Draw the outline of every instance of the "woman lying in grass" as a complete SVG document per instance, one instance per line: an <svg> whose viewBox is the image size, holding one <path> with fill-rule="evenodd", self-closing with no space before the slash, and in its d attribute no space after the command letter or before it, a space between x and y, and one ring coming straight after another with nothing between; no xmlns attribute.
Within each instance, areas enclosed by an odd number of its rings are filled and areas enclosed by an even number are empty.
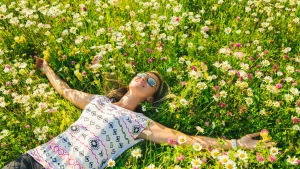
<svg viewBox="0 0 300 169"><path fill-rule="evenodd" d="M145 139L155 143L167 143L170 138L176 140L180 145L195 144L201 144L202 148L215 147L221 147L225 149L229 149L239 147L246 149L250 149L254 148L260 140L252 140L253 137L259 136L259 133L249 134L237 140L224 140L225 144L220 144L218 139L202 136L190 136L183 133L164 126L135 111L139 104L146 101L154 104L158 103L164 99L168 92L168 85L165 83L157 72L153 71L137 74L126 88L121 88L111 91L105 96L85 93L71 88L57 76L43 59L37 58L36 63L37 67L46 74L51 84L60 95L71 102L83 111L79 119L75 122L65 131L48 142L29 151L4 167L4 169L17 168L99 168L105 168L110 160L114 160L126 150L142 140ZM270 141L267 146L271 145Z"/></svg>

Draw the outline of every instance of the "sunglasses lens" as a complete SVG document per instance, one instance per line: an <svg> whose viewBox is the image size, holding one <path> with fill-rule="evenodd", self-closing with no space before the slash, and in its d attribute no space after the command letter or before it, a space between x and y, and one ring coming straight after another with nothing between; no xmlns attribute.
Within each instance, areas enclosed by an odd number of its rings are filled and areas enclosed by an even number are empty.
<svg viewBox="0 0 300 169"><path fill-rule="evenodd" d="M156 86L156 82L154 78L150 77L148 77L147 80L148 84L152 87ZM149 75L145 73L139 73L138 72L137 77L141 78L146 77Z"/></svg>
<svg viewBox="0 0 300 169"><path fill-rule="evenodd" d="M156 86L156 81L151 77L149 78L148 79L148 84L152 87Z"/></svg>
<svg viewBox="0 0 300 169"><path fill-rule="evenodd" d="M144 77L146 77L148 75L144 73L138 73L137 76L141 78Z"/></svg>

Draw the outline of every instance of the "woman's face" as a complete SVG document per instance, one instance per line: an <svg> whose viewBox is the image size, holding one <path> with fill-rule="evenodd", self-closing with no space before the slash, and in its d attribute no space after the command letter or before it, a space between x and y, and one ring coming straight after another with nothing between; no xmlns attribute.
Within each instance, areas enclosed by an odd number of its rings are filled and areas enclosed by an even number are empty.
<svg viewBox="0 0 300 169"><path fill-rule="evenodd" d="M158 89L160 85L160 83L159 79L155 74L150 72L145 72L147 73L143 73L139 74L135 77L133 79L130 83L129 86L129 90L133 91L136 96L146 99L153 96L154 94ZM155 85L155 86L153 85L154 83Z"/></svg>

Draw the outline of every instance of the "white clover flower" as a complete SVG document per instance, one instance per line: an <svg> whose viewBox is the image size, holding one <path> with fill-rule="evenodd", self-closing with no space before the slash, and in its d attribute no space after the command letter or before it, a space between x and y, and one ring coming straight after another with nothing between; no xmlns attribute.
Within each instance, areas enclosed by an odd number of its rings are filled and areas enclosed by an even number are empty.
<svg viewBox="0 0 300 169"><path fill-rule="evenodd" d="M185 60L183 57L180 57L179 59L179 63L183 64Z"/></svg>
<svg viewBox="0 0 300 169"><path fill-rule="evenodd" d="M300 115L300 107L296 107L296 109L295 110L298 115Z"/></svg>
<svg viewBox="0 0 300 169"><path fill-rule="evenodd" d="M294 73L294 67L289 65L286 67L286 69L288 72L289 73Z"/></svg>
<svg viewBox="0 0 300 169"><path fill-rule="evenodd" d="M32 83L32 79L31 78L27 78L25 82L27 84L31 84Z"/></svg>
<svg viewBox="0 0 300 169"><path fill-rule="evenodd" d="M199 132L204 133L204 129L199 126L196 126L196 128Z"/></svg>
<svg viewBox="0 0 300 169"><path fill-rule="evenodd" d="M276 76L282 76L284 74L280 71L279 70L276 74L278 75Z"/></svg>
<svg viewBox="0 0 300 169"><path fill-rule="evenodd" d="M270 65L270 62L267 60L263 60L262 62L262 66L266 67Z"/></svg>
<svg viewBox="0 0 300 169"><path fill-rule="evenodd" d="M156 169L155 165L154 164L150 164L150 165L144 168L145 169Z"/></svg>
<svg viewBox="0 0 300 169"><path fill-rule="evenodd" d="M186 99L182 98L182 100L181 98L179 102L184 106L187 106L188 105L188 101Z"/></svg>
<svg viewBox="0 0 300 169"><path fill-rule="evenodd" d="M231 32L231 28L227 27L227 29L226 27L224 31L225 33L226 34L230 34Z"/></svg>
<svg viewBox="0 0 300 169"><path fill-rule="evenodd" d="M202 82L198 82L200 83L197 83L196 87L200 89L198 90L203 90L208 88L206 84L207 83Z"/></svg>
<svg viewBox="0 0 300 169"><path fill-rule="evenodd" d="M293 95L287 94L284 95L286 101L293 101L294 99Z"/></svg>
<svg viewBox="0 0 300 169"><path fill-rule="evenodd" d="M75 27L71 27L70 29L70 33L75 34L76 34L77 28Z"/></svg>
<svg viewBox="0 0 300 169"><path fill-rule="evenodd" d="M282 51L283 53L287 53L291 51L291 49L292 48L288 47L283 50Z"/></svg>
<svg viewBox="0 0 300 169"><path fill-rule="evenodd" d="M273 106L278 108L279 106L280 108L280 102L276 101L274 101L273 104Z"/></svg>
<svg viewBox="0 0 300 169"><path fill-rule="evenodd" d="M146 106L144 104L142 107L142 111L145 112L146 110Z"/></svg>
<svg viewBox="0 0 300 169"><path fill-rule="evenodd" d="M197 72L193 70L189 72L189 76L193 79L198 79L199 77L203 77L203 73L199 71L197 71Z"/></svg>
<svg viewBox="0 0 300 169"><path fill-rule="evenodd" d="M180 4L173 7L173 12L175 13L179 13L181 10L182 9L182 5Z"/></svg>
<svg viewBox="0 0 300 169"><path fill-rule="evenodd" d="M225 98L227 97L227 92L223 90L220 92L220 97Z"/></svg>
<svg viewBox="0 0 300 169"><path fill-rule="evenodd" d="M41 140L46 140L47 138L45 134L42 134L38 136L38 140L43 141Z"/></svg>
<svg viewBox="0 0 300 169"><path fill-rule="evenodd" d="M293 81L293 78L291 77L286 77L285 80L286 82L290 82Z"/></svg>
<svg viewBox="0 0 300 169"><path fill-rule="evenodd" d="M296 88L291 88L290 91L293 95L298 96L299 96L299 90Z"/></svg>

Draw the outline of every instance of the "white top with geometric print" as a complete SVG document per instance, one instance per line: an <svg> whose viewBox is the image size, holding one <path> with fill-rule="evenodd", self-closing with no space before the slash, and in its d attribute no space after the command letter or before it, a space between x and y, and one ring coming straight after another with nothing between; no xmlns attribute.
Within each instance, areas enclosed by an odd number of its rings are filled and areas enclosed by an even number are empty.
<svg viewBox="0 0 300 169"><path fill-rule="evenodd" d="M137 113L110 103L112 102L106 96L98 95L93 96L91 101L84 109L79 119L75 122L65 131L48 142L29 151L27 153L43 166L46 168L61 169L79 169L81 168L102 169L106 167L109 159L115 159L126 150L144 139L135 139L152 121L152 120L140 113Z"/></svg>

